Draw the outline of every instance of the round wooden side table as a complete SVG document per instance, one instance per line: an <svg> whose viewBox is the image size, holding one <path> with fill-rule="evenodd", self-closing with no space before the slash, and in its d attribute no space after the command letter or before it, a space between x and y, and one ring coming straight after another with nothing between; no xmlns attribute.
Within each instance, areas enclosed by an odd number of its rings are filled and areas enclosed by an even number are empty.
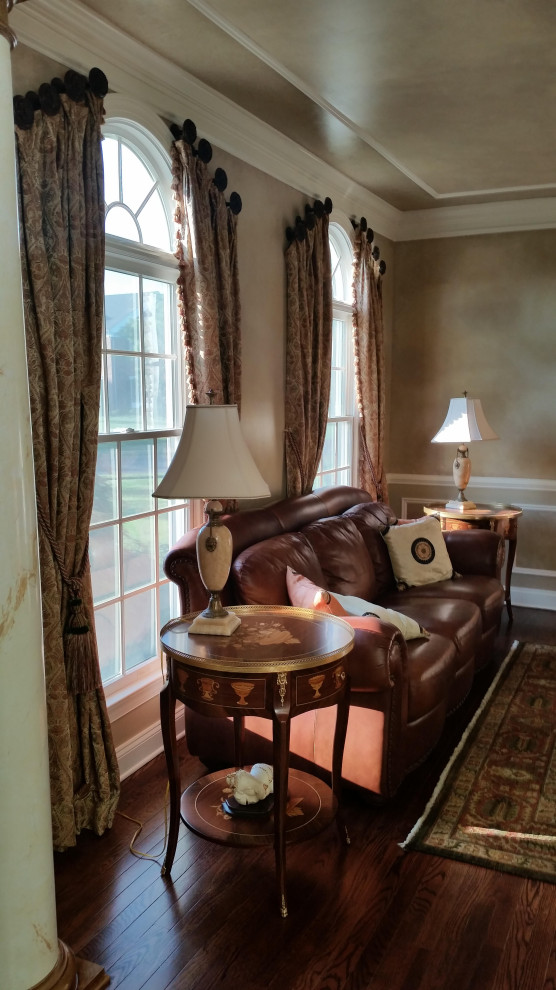
<svg viewBox="0 0 556 990"><path fill-rule="evenodd" d="M281 916L287 918L285 844L310 837L330 824L338 814L343 751L349 710L349 680L344 659L353 647L354 630L340 618L312 610L277 606L241 606L232 608L241 618L241 625L228 637L188 633L194 615L177 618L164 625L159 638L167 661L167 682L160 695L161 725L170 786L170 819L167 850L162 871L163 875L170 873L174 859L181 816L189 829L212 841L239 846L274 845ZM181 794L175 727L175 705L176 699L207 717L234 717L235 767L202 777ZM256 715L273 721L274 804L268 815L248 813L244 816L228 815L223 805L231 790L226 785L226 776L243 765L244 715ZM290 719L302 712L335 704L337 708L330 787L312 775L289 769Z"/></svg>
<svg viewBox="0 0 556 990"><path fill-rule="evenodd" d="M451 530L477 528L489 529L497 533L508 541L508 546L505 585L505 601L510 625L513 620L513 616L511 604L511 581L517 543L517 527L518 519L523 513L522 508L513 505L493 504L479 504L472 510L459 511L453 508L447 509L444 502L435 502L424 505L424 514L429 515L434 515L439 518L442 530Z"/></svg>

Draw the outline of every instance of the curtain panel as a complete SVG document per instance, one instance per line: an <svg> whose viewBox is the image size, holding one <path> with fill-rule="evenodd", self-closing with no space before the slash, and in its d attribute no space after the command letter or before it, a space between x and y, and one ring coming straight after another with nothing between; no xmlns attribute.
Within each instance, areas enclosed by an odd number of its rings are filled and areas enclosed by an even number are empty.
<svg viewBox="0 0 556 990"><path fill-rule="evenodd" d="M372 243L372 232L363 222L355 228L354 249L353 308L355 372L358 409L360 420L359 469L359 485L379 501L387 501L388 495L383 463L383 456L385 429L385 387L384 342L382 291L382 276L385 270L384 263L378 261L380 251Z"/></svg>
<svg viewBox="0 0 556 990"><path fill-rule="evenodd" d="M178 247L176 254L179 263L178 294L181 327L184 341L189 403L194 404L205 403L207 391L212 390L218 403L241 405L241 351L240 306L237 243L237 214L227 203L223 192L214 182L205 162L192 146L182 138L172 144L173 193L175 198ZM239 205L237 212L242 205L238 195L232 194Z"/></svg>
<svg viewBox="0 0 556 990"><path fill-rule="evenodd" d="M287 287L287 331L286 354L285 427L286 487L288 497L311 492L322 453L327 423L330 389L332 337L332 288L328 214L332 208L331 202L329 210L310 214L310 224L297 222L296 231L285 252Z"/></svg>
<svg viewBox="0 0 556 990"><path fill-rule="evenodd" d="M36 107L27 114L15 111L22 278L38 520L53 833L54 847L60 850L75 845L77 833L89 827L99 834L112 825L119 794L119 774L102 687L94 628L88 548L88 535L93 501L98 429L104 282L104 204L101 144L102 100L83 85L74 99L45 84L47 112Z"/></svg>

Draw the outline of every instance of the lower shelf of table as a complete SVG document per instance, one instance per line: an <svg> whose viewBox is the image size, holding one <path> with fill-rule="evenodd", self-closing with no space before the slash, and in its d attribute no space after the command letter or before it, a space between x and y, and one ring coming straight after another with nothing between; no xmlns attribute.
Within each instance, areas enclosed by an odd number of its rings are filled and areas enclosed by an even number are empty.
<svg viewBox="0 0 556 990"><path fill-rule="evenodd" d="M261 819L245 818L238 816L231 816L224 811L222 805L231 792L225 777L234 771L234 767L201 777L184 792L181 799L181 815L186 825L194 832L212 841L228 845L240 846L273 845L275 836L273 812ZM289 774L285 834L286 844L304 840L326 828L334 819L337 811L337 802L330 788L319 778L301 771L290 769Z"/></svg>

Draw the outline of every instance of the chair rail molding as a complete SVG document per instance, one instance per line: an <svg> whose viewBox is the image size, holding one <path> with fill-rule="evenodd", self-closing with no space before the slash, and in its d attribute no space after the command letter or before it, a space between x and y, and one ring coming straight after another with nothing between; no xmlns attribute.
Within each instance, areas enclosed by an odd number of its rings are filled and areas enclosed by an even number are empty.
<svg viewBox="0 0 556 990"><path fill-rule="evenodd" d="M472 488L492 488L509 489L520 491L556 492L556 480L548 479L532 479L508 477L480 476L473 474ZM441 486L454 487L452 475L427 475L387 473L387 479L388 485L405 486Z"/></svg>
<svg viewBox="0 0 556 990"><path fill-rule="evenodd" d="M552 494L556 496L556 482L548 479L494 478L473 476L473 493L485 491L484 502L499 502L498 498L492 498L492 491L511 493L509 501L515 501L524 512L520 520L516 558L512 574L512 600L514 605L556 611L556 569L544 566L521 566L519 560L528 555L534 558L538 553L538 536L534 536L534 529L540 526L539 520L544 517L543 527L556 535L556 498L553 504L545 500ZM424 502L440 501L438 489L453 489L453 479L447 476L403 475L390 474L388 478L391 503L396 511L399 504L399 518L416 518L421 514ZM529 529L529 540L527 540L527 527L533 525L533 530ZM416 494L419 488L423 488L423 495ZM521 498L521 493L527 493L526 498ZM538 493L539 501L533 501Z"/></svg>

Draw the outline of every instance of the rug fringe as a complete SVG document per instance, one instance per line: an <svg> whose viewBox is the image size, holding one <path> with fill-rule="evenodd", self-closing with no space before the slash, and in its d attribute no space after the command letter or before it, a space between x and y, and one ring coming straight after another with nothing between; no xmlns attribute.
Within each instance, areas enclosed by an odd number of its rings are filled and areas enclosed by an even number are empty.
<svg viewBox="0 0 556 990"><path fill-rule="evenodd" d="M480 705L465 730L460 740L448 761L436 785L432 795L423 813L404 841L397 844L402 849L408 849L423 827L427 819L433 810L441 792L445 781L451 768L464 746L469 735L472 731L482 712L488 703L506 667L520 645L520 641L515 640L483 698Z"/></svg>

